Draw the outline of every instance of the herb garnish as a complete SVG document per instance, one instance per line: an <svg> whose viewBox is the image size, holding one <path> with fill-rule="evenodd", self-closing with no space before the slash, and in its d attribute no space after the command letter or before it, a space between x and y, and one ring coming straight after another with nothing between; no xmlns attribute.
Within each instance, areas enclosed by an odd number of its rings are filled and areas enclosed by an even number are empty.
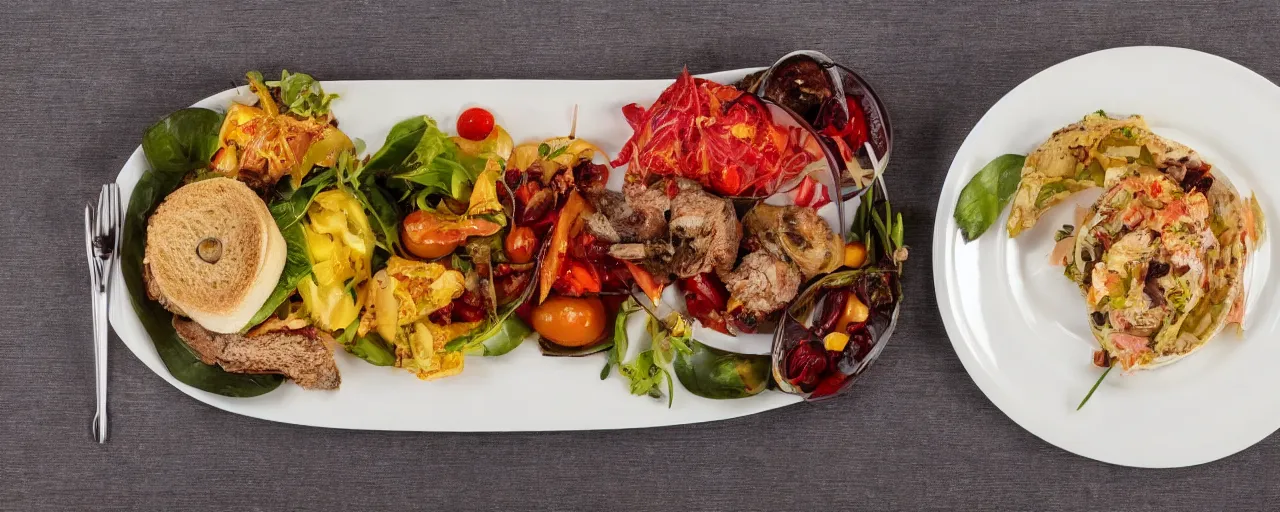
<svg viewBox="0 0 1280 512"><path fill-rule="evenodd" d="M1064 239L1069 238L1073 235L1074 231L1074 226L1070 224L1065 224L1054 234L1054 241L1058 242Z"/></svg>
<svg viewBox="0 0 1280 512"><path fill-rule="evenodd" d="M1086 403L1090 400L1096 390L1109 373L1115 366L1113 365L1107 368L1098 379L1077 407L1077 411L1081 410Z"/></svg>
<svg viewBox="0 0 1280 512"><path fill-rule="evenodd" d="M549 160L553 159L564 154L567 150L570 145L566 144L557 148L549 153L545 158Z"/></svg>
<svg viewBox="0 0 1280 512"><path fill-rule="evenodd" d="M997 219L1016 191L1021 179L1021 170L1025 162L1025 155L1007 154L996 158L981 169L969 182L961 192L955 209L954 216L966 242L974 240L985 232Z"/></svg>
<svg viewBox="0 0 1280 512"><path fill-rule="evenodd" d="M612 367L620 364L627 354L629 342L626 330L627 319L631 313L638 311L641 307L634 297L630 297L621 304L618 314L615 316L614 325L613 345L608 354L608 358L600 376L602 381L607 378Z"/></svg>

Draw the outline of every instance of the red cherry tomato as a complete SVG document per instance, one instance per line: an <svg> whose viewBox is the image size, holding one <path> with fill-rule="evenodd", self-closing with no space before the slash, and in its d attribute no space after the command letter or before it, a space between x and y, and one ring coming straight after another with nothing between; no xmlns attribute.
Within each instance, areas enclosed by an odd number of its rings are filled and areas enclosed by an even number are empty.
<svg viewBox="0 0 1280 512"><path fill-rule="evenodd" d="M463 138L474 141L481 141L488 137L492 131L495 123L493 115L483 108L473 107L462 112L457 121L457 133Z"/></svg>

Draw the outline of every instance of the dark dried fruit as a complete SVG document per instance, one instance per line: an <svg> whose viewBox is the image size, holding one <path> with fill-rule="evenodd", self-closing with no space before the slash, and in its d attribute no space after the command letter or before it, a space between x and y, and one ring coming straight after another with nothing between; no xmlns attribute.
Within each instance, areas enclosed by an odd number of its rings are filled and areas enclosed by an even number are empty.
<svg viewBox="0 0 1280 512"><path fill-rule="evenodd" d="M786 361L786 373L785 378L793 385L808 393L815 388L826 371L828 366L828 358L825 348L818 342L813 340L796 345L788 355Z"/></svg>
<svg viewBox="0 0 1280 512"><path fill-rule="evenodd" d="M504 172L504 181L510 189L514 190L520 187L524 181L525 174L517 169L509 168Z"/></svg>
<svg viewBox="0 0 1280 512"><path fill-rule="evenodd" d="M452 321L452 312L454 305L453 301L429 314L428 318L431 323L438 325L449 325Z"/></svg>
<svg viewBox="0 0 1280 512"><path fill-rule="evenodd" d="M1100 311L1096 311L1091 314L1091 318L1095 326L1103 326L1106 321L1106 314Z"/></svg>
<svg viewBox="0 0 1280 512"><path fill-rule="evenodd" d="M466 303L459 300L454 302L451 317L455 322L477 322L485 319L485 311L483 307Z"/></svg>
<svg viewBox="0 0 1280 512"><path fill-rule="evenodd" d="M1168 274L1170 270L1170 265L1159 261L1154 261L1149 265L1146 278L1148 280L1155 280Z"/></svg>
<svg viewBox="0 0 1280 512"><path fill-rule="evenodd" d="M533 272L516 272L495 277L494 282L496 297L499 305L504 305L519 297L532 280L533 276Z"/></svg>
<svg viewBox="0 0 1280 512"><path fill-rule="evenodd" d="M874 342L869 331L865 327L850 333L850 340L844 349L851 354L855 360L860 362L868 356L873 348Z"/></svg>
<svg viewBox="0 0 1280 512"><path fill-rule="evenodd" d="M529 195L529 200L525 203L518 222L522 225L531 225L545 218L554 209L556 197L554 191L547 189L539 189ZM525 184L526 187L531 184Z"/></svg>
<svg viewBox="0 0 1280 512"><path fill-rule="evenodd" d="M828 292L823 301L822 306L820 320L815 326L815 332L820 336L830 332L834 329L844 310L849 294L845 289L836 289Z"/></svg>

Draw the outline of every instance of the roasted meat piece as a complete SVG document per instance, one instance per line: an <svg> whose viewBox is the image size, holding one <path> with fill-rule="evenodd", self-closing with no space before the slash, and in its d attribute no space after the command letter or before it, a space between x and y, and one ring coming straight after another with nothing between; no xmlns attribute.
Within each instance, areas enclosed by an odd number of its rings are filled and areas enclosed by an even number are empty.
<svg viewBox="0 0 1280 512"><path fill-rule="evenodd" d="M680 179L678 183L678 192L671 201L671 218L669 224L670 233L675 250L672 260L672 271L679 279L713 271L722 275L732 270L738 251L738 246L742 236L742 227L737 218L731 200L705 193L696 182Z"/></svg>
<svg viewBox="0 0 1280 512"><path fill-rule="evenodd" d="M670 201L661 190L651 189L639 184L628 184L621 193L600 187L594 188L586 192L585 196L597 212L584 217L584 227L598 238L612 242L644 242L665 238L667 227L666 214L670 206Z"/></svg>
<svg viewBox="0 0 1280 512"><path fill-rule="evenodd" d="M796 295L802 280L801 272L792 264L766 251L758 250L747 255L736 269L725 276L724 281L730 293L730 303L738 302L749 312L765 315L785 307Z"/></svg>

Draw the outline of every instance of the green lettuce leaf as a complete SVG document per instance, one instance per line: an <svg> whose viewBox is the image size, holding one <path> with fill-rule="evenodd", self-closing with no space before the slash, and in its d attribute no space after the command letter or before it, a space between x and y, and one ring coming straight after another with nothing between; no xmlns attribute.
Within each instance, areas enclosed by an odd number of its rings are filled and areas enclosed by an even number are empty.
<svg viewBox="0 0 1280 512"><path fill-rule="evenodd" d="M357 336L343 346L350 353L376 366L392 366L395 362L394 351L386 341L374 331L370 331L365 337Z"/></svg>
<svg viewBox="0 0 1280 512"><path fill-rule="evenodd" d="M439 128L434 120L428 116L417 116L398 123L390 131L384 144L370 159L364 167L365 171L384 177L388 187L400 193L399 201L410 200L420 208L424 208L428 203L427 197L433 194L450 196L459 201L465 201L469 198L471 186L483 167L483 162L462 155L453 141Z"/></svg>

